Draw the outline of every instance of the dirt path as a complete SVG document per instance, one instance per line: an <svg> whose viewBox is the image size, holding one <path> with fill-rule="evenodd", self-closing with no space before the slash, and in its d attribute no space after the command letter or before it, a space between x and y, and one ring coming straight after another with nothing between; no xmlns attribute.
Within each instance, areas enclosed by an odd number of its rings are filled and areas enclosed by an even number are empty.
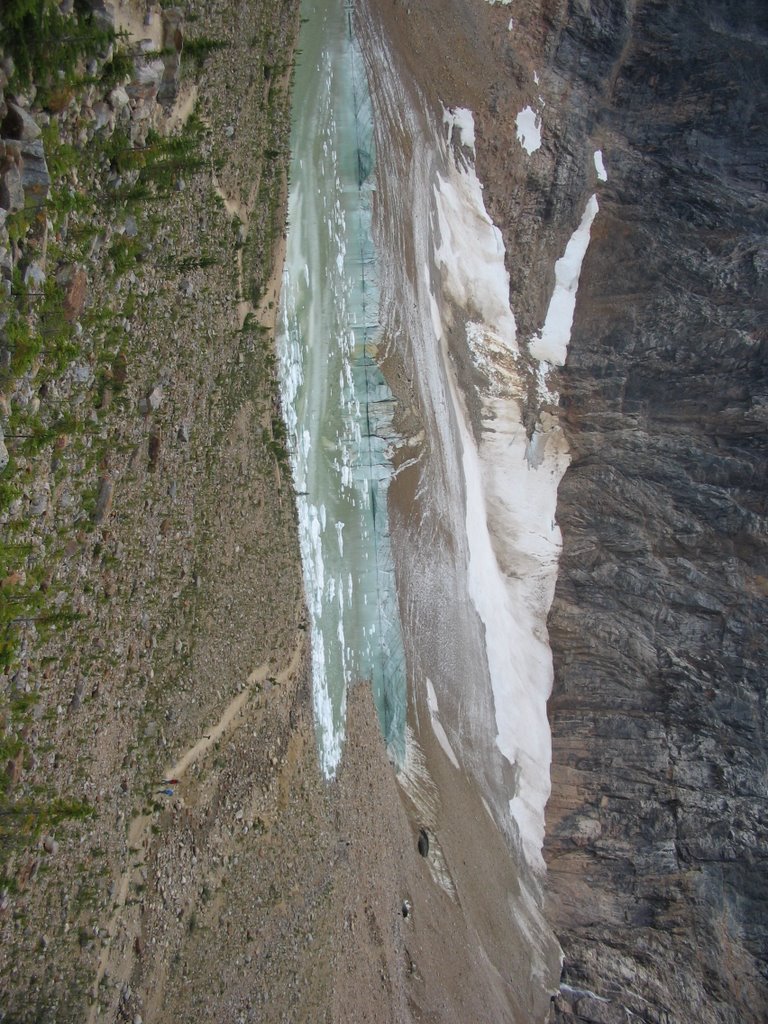
<svg viewBox="0 0 768 1024"><path fill-rule="evenodd" d="M135 930L126 918L137 913L127 902L132 880L139 878L146 863L152 831L157 829L158 812L136 815L128 826L127 847L129 862L122 873L115 898L114 910L106 930L102 935L104 943L99 959L92 991L93 1000L87 1018L88 1024L93 1024L99 1015L99 991L105 976L124 984L130 979L135 955L134 943L126 940ZM165 779L182 781L189 768L240 726L245 716L246 705L261 685L271 678L278 685L285 683L299 670L304 643L298 641L288 662L276 673L272 674L270 662L262 663L250 673L243 688L228 705L220 719L165 772ZM194 782L187 782L187 787L194 786Z"/></svg>

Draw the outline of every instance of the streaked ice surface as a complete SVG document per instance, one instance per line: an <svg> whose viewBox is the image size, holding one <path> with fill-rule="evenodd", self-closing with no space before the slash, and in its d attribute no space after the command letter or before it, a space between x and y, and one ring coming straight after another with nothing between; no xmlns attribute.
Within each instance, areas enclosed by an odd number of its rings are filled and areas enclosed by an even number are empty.
<svg viewBox="0 0 768 1024"><path fill-rule="evenodd" d="M290 438L306 593L311 623L314 707L321 764L327 776L333 775L340 761L344 736L347 687L356 680L371 679L378 713L391 756L399 762L403 751L406 702L404 659L390 549L387 498L391 466L393 400L376 362L379 299L371 227L374 152L370 104L364 66L352 33L351 12L338 0L303 0L300 51L294 87L289 227L282 295L278 351L284 415Z"/></svg>

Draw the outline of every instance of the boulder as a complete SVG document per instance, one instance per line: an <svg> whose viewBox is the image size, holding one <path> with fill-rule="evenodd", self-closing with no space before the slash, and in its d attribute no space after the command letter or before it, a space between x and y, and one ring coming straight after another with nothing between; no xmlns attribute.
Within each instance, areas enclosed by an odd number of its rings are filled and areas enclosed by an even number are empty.
<svg viewBox="0 0 768 1024"><path fill-rule="evenodd" d="M41 291L45 285L46 279L46 274L42 267L36 262L32 262L27 267L25 271L23 280L26 287L33 291Z"/></svg>
<svg viewBox="0 0 768 1024"><path fill-rule="evenodd" d="M130 98L126 90L123 86L117 86L109 93L107 98L110 105L115 112L119 112L129 104Z"/></svg>
<svg viewBox="0 0 768 1024"><path fill-rule="evenodd" d="M41 129L29 112L11 99L6 99L7 112L3 121L1 130L4 138L28 142L34 141L40 137Z"/></svg>
<svg viewBox="0 0 768 1024"><path fill-rule="evenodd" d="M23 141L19 143L22 169L22 182L24 190L25 206L38 208L44 205L49 196L51 181L44 153L42 140L38 139L29 142Z"/></svg>

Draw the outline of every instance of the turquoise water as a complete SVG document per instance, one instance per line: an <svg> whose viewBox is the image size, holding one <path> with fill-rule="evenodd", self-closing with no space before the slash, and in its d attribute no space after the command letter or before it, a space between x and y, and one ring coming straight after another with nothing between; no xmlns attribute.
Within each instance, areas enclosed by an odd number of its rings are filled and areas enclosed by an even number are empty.
<svg viewBox="0 0 768 1024"><path fill-rule="evenodd" d="M337 0L304 0L294 88L289 226L282 294L278 351L284 413L291 445L306 593L311 623L314 704L320 761L327 776L335 774L344 741L347 690L353 682L369 679L389 754L398 762L403 754L406 701L404 658L389 539L387 491L392 474L390 455L396 440L392 427L393 400L377 364L378 296L375 253L371 236L374 154L371 108L363 62L354 38L352 7Z"/></svg>

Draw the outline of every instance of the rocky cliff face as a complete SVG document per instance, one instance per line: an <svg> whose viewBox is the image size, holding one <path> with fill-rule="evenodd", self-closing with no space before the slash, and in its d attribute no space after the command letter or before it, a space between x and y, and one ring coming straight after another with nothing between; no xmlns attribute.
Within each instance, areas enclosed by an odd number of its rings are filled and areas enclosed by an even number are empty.
<svg viewBox="0 0 768 1024"><path fill-rule="evenodd" d="M555 751L547 844L551 915L565 952L564 980L575 989L593 989L614 1002L602 1003L570 993L559 1019L624 1020L624 1005L645 1021L759 1022L766 1016L766 782L764 632L768 593L766 547L766 154L766 21L760 3L571 3L549 35L551 67L588 102L592 131L605 150L610 169L581 282L571 349L561 386L562 413L574 459L558 498L565 547L550 627L556 672L550 713Z"/></svg>

